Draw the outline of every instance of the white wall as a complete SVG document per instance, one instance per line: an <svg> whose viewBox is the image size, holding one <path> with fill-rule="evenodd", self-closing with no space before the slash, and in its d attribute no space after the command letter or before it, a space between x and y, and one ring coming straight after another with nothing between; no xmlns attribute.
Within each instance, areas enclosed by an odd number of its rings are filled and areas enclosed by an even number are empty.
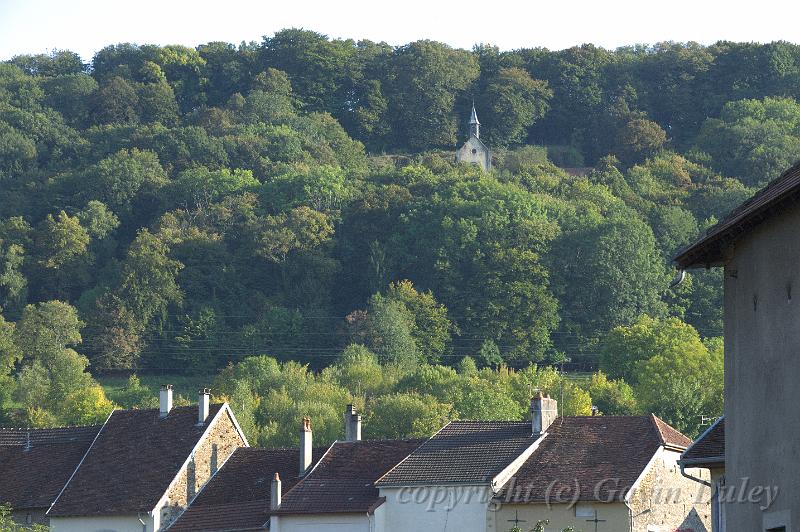
<svg viewBox="0 0 800 532"><path fill-rule="evenodd" d="M50 532L143 532L143 528L136 515L128 516L109 516L87 517L50 517ZM142 518L147 525L147 532L153 532L153 518L147 515L143 515Z"/></svg>
<svg viewBox="0 0 800 532"><path fill-rule="evenodd" d="M380 532L434 531L441 532L487 532L488 504L491 497L491 492L488 486L425 486L421 487L382 488L379 493L387 498L382 507L386 526Z"/></svg>
<svg viewBox="0 0 800 532"><path fill-rule="evenodd" d="M370 519L366 514L346 514L308 515L293 515L289 516L283 515L278 518L278 528L279 532L371 532Z"/></svg>

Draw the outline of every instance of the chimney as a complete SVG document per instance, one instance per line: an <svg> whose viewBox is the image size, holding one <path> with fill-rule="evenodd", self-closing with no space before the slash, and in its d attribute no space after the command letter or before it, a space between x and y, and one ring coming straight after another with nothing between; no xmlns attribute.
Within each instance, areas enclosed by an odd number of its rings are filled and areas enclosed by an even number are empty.
<svg viewBox="0 0 800 532"><path fill-rule="evenodd" d="M282 493L282 483L280 478L278 472L275 472L273 480L271 482L271 502L270 509L275 510L279 507L281 503Z"/></svg>
<svg viewBox="0 0 800 532"><path fill-rule="evenodd" d="M541 392L537 392L535 396L531 399L531 405L530 407L533 435L538 436L547 431L549 427L558 416L557 401L551 398L546 394L543 395Z"/></svg>
<svg viewBox="0 0 800 532"><path fill-rule="evenodd" d="M199 390L198 401L198 425L204 424L207 418L209 413L210 395L210 388L202 388Z"/></svg>
<svg viewBox="0 0 800 532"><path fill-rule="evenodd" d="M352 404L348 405L344 415L345 429L345 441L357 441L361 440L361 415L357 414Z"/></svg>
<svg viewBox="0 0 800 532"><path fill-rule="evenodd" d="M312 435L311 422L309 417L303 417L300 435L300 450L299 475L303 476L310 467L312 462Z"/></svg>
<svg viewBox="0 0 800 532"><path fill-rule="evenodd" d="M173 402L173 386L169 384L165 384L160 386L160 417L166 417L172 408Z"/></svg>

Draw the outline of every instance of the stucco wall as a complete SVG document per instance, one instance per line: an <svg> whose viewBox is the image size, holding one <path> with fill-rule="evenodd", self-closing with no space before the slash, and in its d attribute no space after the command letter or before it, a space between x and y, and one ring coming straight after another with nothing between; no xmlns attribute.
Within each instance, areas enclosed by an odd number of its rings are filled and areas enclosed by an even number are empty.
<svg viewBox="0 0 800 532"><path fill-rule="evenodd" d="M277 520L277 527L273 524L270 528L270 532L370 532L371 528L370 523L370 517L365 514L344 514L340 515L332 514L327 515L291 516L280 516ZM275 519L271 523L276 523Z"/></svg>
<svg viewBox="0 0 800 532"><path fill-rule="evenodd" d="M489 523L488 508L490 497L489 487L484 486L435 486L431 487L397 488L382 488L379 493L387 498L383 506L385 524L384 532L406 532L412 530L425 530L471 532L485 532Z"/></svg>
<svg viewBox="0 0 800 532"><path fill-rule="evenodd" d="M800 395L800 255L800 209L795 209L772 218L751 232L730 251L731 257L725 268L725 348L726 488L736 487L736 494L744 493L742 502L727 503L725 510L729 530L762 531L766 521L785 518L794 522L785 529L797 532L800 526L800 414L797 399ZM760 509L767 504L764 488L778 489L777 498L767 510ZM751 494L758 502L747 501Z"/></svg>
<svg viewBox="0 0 800 532"><path fill-rule="evenodd" d="M576 515L576 507L568 504L505 504L496 511L492 512L495 532L506 532L512 528L516 519L520 520L519 526L524 530L530 530L540 521L549 521L548 525L544 527L545 532L560 532L567 527L572 527L576 530L583 531L595 531L594 524L587 521L592 517ZM587 508L602 522L598 522L597 531L602 532L624 532L630 530L628 509L623 502L607 504L603 503L591 504L580 503L579 508Z"/></svg>
<svg viewBox="0 0 800 532"><path fill-rule="evenodd" d="M238 433L232 420L226 411L222 411L206 437L197 448L191 461L180 473L177 480L168 492L165 503L158 510L159 521L157 524L163 529L178 517L188 504L190 498L197 494L215 471L237 448L243 446L244 442Z"/></svg>
<svg viewBox="0 0 800 532"><path fill-rule="evenodd" d="M143 532L143 528L135 514L128 516L77 517L53 517L50 521L50 528L51 532ZM143 519L147 525L146 532L153 532L153 519L143 515Z"/></svg>
<svg viewBox="0 0 800 532"><path fill-rule="evenodd" d="M711 532L711 489L683 476L677 463L680 456L677 452L660 450L649 470L631 495L629 502L633 517L633 532L646 532L650 531L669 532L677 530L683 532ZM686 469L688 474L706 480L711 478L707 469Z"/></svg>
<svg viewBox="0 0 800 532"><path fill-rule="evenodd" d="M483 170L487 170L491 169L491 153L481 142L472 135L456 153L456 161L473 164L478 164Z"/></svg>

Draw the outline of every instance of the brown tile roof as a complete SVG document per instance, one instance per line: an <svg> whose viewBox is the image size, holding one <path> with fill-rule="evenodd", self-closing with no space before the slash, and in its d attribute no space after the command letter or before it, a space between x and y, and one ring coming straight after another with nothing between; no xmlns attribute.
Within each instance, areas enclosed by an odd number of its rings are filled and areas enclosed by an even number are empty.
<svg viewBox="0 0 800 532"><path fill-rule="evenodd" d="M665 442L678 443L689 439L653 416L597 416L593 417L565 417L557 419L548 430L548 435L525 463L497 494L496 499L506 503L544 502L559 494L567 500L583 501L619 499L624 497L642 473L656 452Z"/></svg>
<svg viewBox="0 0 800 532"><path fill-rule="evenodd" d="M221 532L231 530L258 530L268 521L271 496L271 481L276 471L282 480L282 490L284 494L298 482L299 460L299 449L274 449L240 448L235 451L192 502L190 506L168 529L172 532ZM313 452L313 463L317 462L328 448L316 448Z"/></svg>
<svg viewBox="0 0 800 532"><path fill-rule="evenodd" d="M651 414L651 420L654 424L659 434L663 445L674 450L678 450L682 451L692 444L692 440L653 414Z"/></svg>
<svg viewBox="0 0 800 532"><path fill-rule="evenodd" d="M146 512L153 510L213 419L221 410L223 405L217 404L209 406L209 422L197 426L197 406L175 407L165 418L159 418L159 409L131 410L115 410L100 432L81 465L49 512L50 516L101 515Z"/></svg>
<svg viewBox="0 0 800 532"><path fill-rule="evenodd" d="M381 500L374 482L421 445L422 440L367 440L354 442L335 442L311 472L285 495L279 508L274 514L364 513L369 512Z"/></svg>
<svg viewBox="0 0 800 532"><path fill-rule="evenodd" d="M100 429L101 425L55 428L48 429L0 428L0 504L7 503L15 510L48 509L62 489L84 455Z"/></svg>
<svg viewBox="0 0 800 532"><path fill-rule="evenodd" d="M431 484L488 483L499 473L536 441L530 422L480 421L452 421L412 453L409 457L386 474L375 484L379 486L394 486Z"/></svg>
<svg viewBox="0 0 800 532"><path fill-rule="evenodd" d="M798 162L741 205L732 211L719 223L711 228L694 243L680 251L674 260L680 268L716 265L721 263L723 251L729 245L756 226L777 212L784 210L787 206L795 204L800 198L800 162Z"/></svg>
<svg viewBox="0 0 800 532"><path fill-rule="evenodd" d="M724 464L725 446L725 421L723 416L713 424L685 451L681 457L681 462L686 465L705 466L713 465L717 467Z"/></svg>

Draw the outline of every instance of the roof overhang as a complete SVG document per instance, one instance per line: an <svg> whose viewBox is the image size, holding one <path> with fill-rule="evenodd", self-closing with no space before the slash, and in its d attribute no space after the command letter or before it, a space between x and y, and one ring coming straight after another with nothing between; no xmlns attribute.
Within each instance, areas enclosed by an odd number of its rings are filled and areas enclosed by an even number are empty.
<svg viewBox="0 0 800 532"><path fill-rule="evenodd" d="M727 250L744 235L769 218L797 204L800 199L800 163L796 163L752 197L731 212L727 217L692 244L681 250L673 260L680 269L719 266L725 263Z"/></svg>

